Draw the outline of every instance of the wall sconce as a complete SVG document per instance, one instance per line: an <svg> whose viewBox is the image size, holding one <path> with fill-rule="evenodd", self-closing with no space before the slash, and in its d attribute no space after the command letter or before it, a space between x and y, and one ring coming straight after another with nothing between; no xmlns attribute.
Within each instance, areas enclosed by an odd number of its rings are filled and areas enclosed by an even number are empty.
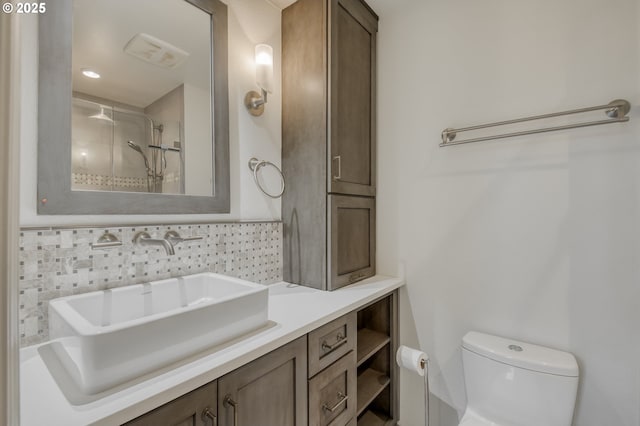
<svg viewBox="0 0 640 426"><path fill-rule="evenodd" d="M261 91L261 94L255 91L249 91L246 95L244 101L246 107L250 114L254 116L259 116L263 114L264 110L264 106L267 102L267 94L273 92L273 51L272 47L266 44L258 44L255 48L256 78L256 82Z"/></svg>

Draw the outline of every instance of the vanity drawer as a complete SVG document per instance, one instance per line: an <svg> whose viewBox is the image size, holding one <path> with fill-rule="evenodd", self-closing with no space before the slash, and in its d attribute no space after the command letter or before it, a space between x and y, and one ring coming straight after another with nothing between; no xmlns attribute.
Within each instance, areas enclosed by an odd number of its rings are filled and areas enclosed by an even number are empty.
<svg viewBox="0 0 640 426"><path fill-rule="evenodd" d="M313 331L308 334L308 365L309 379L347 353L355 348L357 335L356 329L357 317L356 313L352 312L329 323Z"/></svg>
<svg viewBox="0 0 640 426"><path fill-rule="evenodd" d="M309 380L309 426L347 426L355 416L357 400L356 395L357 390L356 351L350 351L349 353Z"/></svg>

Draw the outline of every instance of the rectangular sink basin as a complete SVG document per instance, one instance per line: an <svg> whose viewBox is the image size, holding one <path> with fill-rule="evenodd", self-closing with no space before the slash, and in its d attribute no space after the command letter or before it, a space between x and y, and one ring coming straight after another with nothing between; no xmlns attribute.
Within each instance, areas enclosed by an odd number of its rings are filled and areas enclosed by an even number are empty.
<svg viewBox="0 0 640 426"><path fill-rule="evenodd" d="M213 273L205 273L55 299L49 303L49 328L53 351L82 393L95 394L211 347L241 336L266 325L268 321L268 290L266 286Z"/></svg>

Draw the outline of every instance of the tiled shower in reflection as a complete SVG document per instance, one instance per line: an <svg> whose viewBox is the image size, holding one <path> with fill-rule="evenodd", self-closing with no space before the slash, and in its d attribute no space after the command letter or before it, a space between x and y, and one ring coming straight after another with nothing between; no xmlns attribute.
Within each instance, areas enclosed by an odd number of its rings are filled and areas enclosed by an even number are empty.
<svg viewBox="0 0 640 426"><path fill-rule="evenodd" d="M109 105L110 103L84 99L74 94L72 109L72 189L77 190L143 192L184 194L183 163L181 144L181 122L176 120L162 120L163 116L172 115L167 113L181 104L177 88L143 110L138 108Z"/></svg>

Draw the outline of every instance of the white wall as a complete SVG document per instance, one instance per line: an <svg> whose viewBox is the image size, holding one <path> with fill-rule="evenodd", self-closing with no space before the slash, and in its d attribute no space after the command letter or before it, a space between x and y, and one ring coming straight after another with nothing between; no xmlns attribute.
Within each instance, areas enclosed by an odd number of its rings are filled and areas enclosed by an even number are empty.
<svg viewBox="0 0 640 426"><path fill-rule="evenodd" d="M378 266L381 273L394 273L399 262L404 263L408 285L402 296L402 343L420 347L432 357L433 426L455 425L466 404L459 344L467 330L478 330L568 350L576 355L582 371L575 424L582 426L638 426L640 422L640 311L637 307L640 296L640 107L633 106L630 124L604 126L438 149L442 129L606 103L620 97L640 106L639 2L635 0L542 0L534 2L451 0L369 1L381 16L379 38L379 111ZM402 425L423 425L422 382L403 373L401 404ZM586 118L605 118L601 113Z"/></svg>
<svg viewBox="0 0 640 426"><path fill-rule="evenodd" d="M258 0L232 0L230 4L229 27L229 38L236 40L235 47L229 49L230 85L230 118L231 140L239 140L243 142L236 145L237 151L231 153L232 164L236 163L242 172L236 175L237 180L231 185L232 195L240 196L241 206L241 218L249 220L268 217L281 218L281 206L280 199L274 200L263 195L257 188L248 167L248 160L253 157L273 162L280 168L281 160L281 31L280 23L281 10L266 1ZM274 52L274 93L269 95L264 114L259 117L254 117L247 113L243 100L248 90L259 90L255 83L255 67L254 62L255 44L266 43L272 45ZM279 177L270 170L264 169L262 175L265 180L265 186L274 193L274 187L278 189Z"/></svg>
<svg viewBox="0 0 640 426"><path fill-rule="evenodd" d="M182 153L185 166L183 173L184 185L186 194L201 195L211 195L213 191L213 148L211 142L211 93L191 84L184 84L184 126L183 130L184 140L183 145L184 149Z"/></svg>
<svg viewBox="0 0 640 426"><path fill-rule="evenodd" d="M231 214L207 215L158 215L38 216L36 211L37 191L37 20L35 15L22 19L21 115L22 119L21 134L21 225L103 224L202 221L255 220L279 220L281 216L280 201L267 198L256 188L247 165L249 158L253 156L280 164L281 131L280 82L280 9L263 0L233 0L229 5L229 74L231 197ZM263 116L256 118L249 116L242 102L245 92L255 89L254 45L261 42L270 43L274 49L275 75L274 92L269 98L269 103Z"/></svg>

